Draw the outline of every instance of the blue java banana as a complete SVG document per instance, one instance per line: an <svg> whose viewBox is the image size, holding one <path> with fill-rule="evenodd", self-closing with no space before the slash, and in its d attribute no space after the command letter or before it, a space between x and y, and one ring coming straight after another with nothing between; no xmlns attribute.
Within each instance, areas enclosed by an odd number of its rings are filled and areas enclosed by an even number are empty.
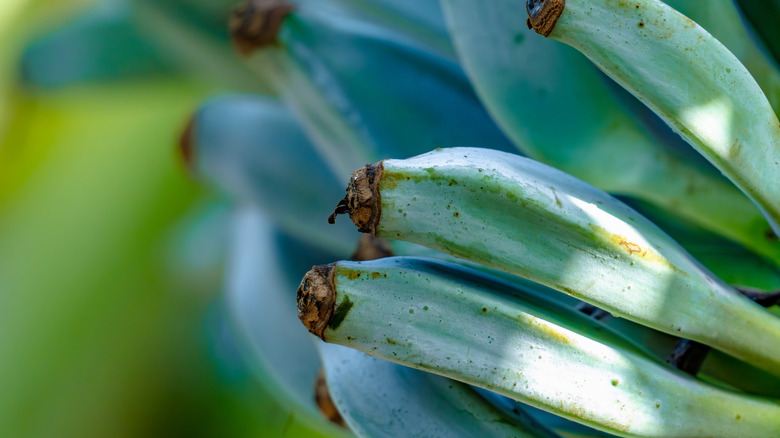
<svg viewBox="0 0 780 438"><path fill-rule="evenodd" d="M615 2L604 0L528 0L528 24L538 33L570 45L584 54L600 69L633 94L657 114L746 194L762 211L776 234L780 234L780 152L780 123L762 90L747 70L732 53L696 23L658 0L638 0L634 2Z"/></svg>
<svg viewBox="0 0 780 438"><path fill-rule="evenodd" d="M360 230L377 236L409 241L526 278L591 303L613 314L664 332L704 343L775 374L780 373L780 349L773 348L780 340L780 319L744 297L704 268L662 230L627 206L603 192L558 170L520 156L478 148L451 148L438 150L405 160L385 160L358 170L351 177L346 197L339 204L334 214L347 213Z"/></svg>
<svg viewBox="0 0 780 438"><path fill-rule="evenodd" d="M436 53L442 57L456 60L456 55L448 34L444 18L439 3L435 1L397 0L329 0L333 2L344 6L348 13L362 20L393 30L397 33L406 37L415 45L419 46L428 52ZM303 0L298 3L321 3L323 0Z"/></svg>
<svg viewBox="0 0 780 438"><path fill-rule="evenodd" d="M131 11L138 31L147 37L156 49L165 54L166 58L189 76L198 78L205 84L216 86L221 91L252 92L271 94L273 91L267 81L258 78L256 73L236 56L224 27L234 2L230 0L203 2L137 0L132 2Z"/></svg>
<svg viewBox="0 0 780 438"><path fill-rule="evenodd" d="M662 123L642 123L646 116L628 111L624 102L634 98L616 99L607 81L583 55L569 47L526 34L524 2L509 0L481 1L475 0L443 0L442 3L459 56L479 95L498 123L525 154L532 158L549 164L613 194L629 195L651 203L752 249L780 264L780 242L766 238L770 226L748 198L699 157L673 133L650 128L660 127L669 131Z"/></svg>
<svg viewBox="0 0 780 438"><path fill-rule="evenodd" d="M323 364L331 397L352 432L359 437L460 437L519 437L554 438L558 436L530 417L523 417L520 422L517 416L506 415L485 400L471 388L462 383L372 357L359 351L332 344L321 344Z"/></svg>
<svg viewBox="0 0 780 438"><path fill-rule="evenodd" d="M693 20L707 31L737 57L755 79L774 109L776 114L780 112L780 65L775 64L761 49L752 36L753 29L748 22L741 17L739 7L734 0L713 0L706 2L694 0L667 0L666 4Z"/></svg>
<svg viewBox="0 0 780 438"><path fill-rule="evenodd" d="M253 203L259 206L287 232L321 248L326 248L344 256L351 253L360 235L349 227L329 228L325 221L332 206L328 198L338 199L342 186L335 172L322 165L316 158L318 153L292 114L280 103L272 98L247 94L222 96L205 103L193 116L181 143L182 152L195 174L203 178L239 203ZM315 159L301 159L301 157L315 157Z"/></svg>
<svg viewBox="0 0 780 438"><path fill-rule="evenodd" d="M430 52L396 30L359 20L337 8L305 2L293 9L264 9L252 3L237 10L232 27L234 41L246 52L256 49L247 61L268 78L300 120L328 163L338 167L345 176L357 166L389 156L406 157L437 147L480 143L497 149L516 150L492 120L477 98L465 75L455 62L434 52ZM262 22L269 26L254 26Z"/></svg>
<svg viewBox="0 0 780 438"><path fill-rule="evenodd" d="M780 432L780 404L774 400L757 398L719 389L680 373L631 350L611 344L608 337L561 314L556 307L524 298L511 284L459 266L433 260L401 257L364 262L341 262L314 267L304 278L298 291L298 315L309 330L327 342L348 346L387 360L449 377L490 390L578 422L621 436L777 436Z"/></svg>
<svg viewBox="0 0 780 438"><path fill-rule="evenodd" d="M284 255L278 229L273 224L257 207L245 205L237 209L234 216L229 257L230 263L225 285L228 308L240 340L248 354L248 358L264 385L271 389L281 403L300 412L317 413L313 398L314 384L320 365L318 353L307 332L294 324L296 312L288 292L292 274L284 272L291 268L286 264L295 259ZM298 267L307 265L307 258L296 263ZM299 258L307 253L297 253Z"/></svg>

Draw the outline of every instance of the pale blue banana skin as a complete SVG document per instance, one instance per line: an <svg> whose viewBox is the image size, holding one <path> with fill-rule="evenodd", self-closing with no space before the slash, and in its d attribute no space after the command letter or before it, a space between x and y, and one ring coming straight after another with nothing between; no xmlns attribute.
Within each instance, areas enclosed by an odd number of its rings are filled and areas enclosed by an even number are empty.
<svg viewBox="0 0 780 438"><path fill-rule="evenodd" d="M229 256L229 268L225 287L228 307L237 332L261 381L277 395L281 402L291 407L303 407L311 414L319 415L313 397L314 386L320 364L317 350L308 332L297 324L293 298L289 291L290 281L284 274L285 266L276 241L278 232L273 224L257 207L246 205L236 211L232 232Z"/></svg>
<svg viewBox="0 0 780 438"><path fill-rule="evenodd" d="M746 194L764 214L777 235L780 230L780 173L780 123L766 97L745 67L720 43L694 22L657 0L639 0L632 5L611 3L605 0L573 0L568 2L549 37L568 44L585 54L594 64L647 105Z"/></svg>
<svg viewBox="0 0 780 438"><path fill-rule="evenodd" d="M154 44L155 48L164 53L167 60L189 76L199 78L203 83L216 85L220 91L253 92L268 94L273 92L268 80L260 77L236 55L230 42L227 30L227 17L230 11L238 3L231 0L219 0L205 5L199 1L197 5L189 2L148 0L133 0L132 11L136 27Z"/></svg>
<svg viewBox="0 0 780 438"><path fill-rule="evenodd" d="M648 203L625 197L618 198L639 212L661 228L690 253L699 262L729 285L752 288L767 291L780 290L780 266L738 244L686 221Z"/></svg>
<svg viewBox="0 0 780 438"><path fill-rule="evenodd" d="M601 75L584 56L571 48L542 38L526 28L525 2L510 0L481 1L475 0L441 0L460 59L481 98L497 122L524 153L537 160L547 163L611 193L629 195L642 199L746 246L780 264L780 243L765 239L769 226L763 216L741 192L710 166L690 159L690 154L676 150L665 132L657 136L647 132L652 130L619 103Z"/></svg>
<svg viewBox="0 0 780 438"><path fill-rule="evenodd" d="M705 359L698 377L727 387L734 388L759 396L780 398L780 378L768 372L716 350L712 350ZM512 283L526 295L537 301L555 301L556 305L574 310L582 301L532 281L475 263L453 257L431 249L401 241L393 241L393 245L396 255L430 258L463 265L469 268L480 270L490 275L499 277ZM617 338L623 338L643 350L645 355L660 361L666 360L674 349L679 337L660 332L625 319L611 316L597 321L601 330L618 334ZM571 429L570 424L562 420L553 424L546 416L538 417L532 410L531 414L560 433L574 433L588 435L580 429ZM742 257L748 258L747 262L731 260L738 267L751 262L750 256L742 253ZM580 311L569 318L584 318Z"/></svg>
<svg viewBox="0 0 780 438"><path fill-rule="evenodd" d="M348 301L351 305L338 325L331 324L322 334L324 340L354 348L375 356L479 386L578 422L621 436L777 436L780 431L780 405L777 401L752 397L718 389L638 355L607 343L590 333L582 335L581 327L541 303L522 299L510 284L458 266L432 260L408 258L388 258L369 262L337 262L334 273L336 312Z"/></svg>
<svg viewBox="0 0 780 438"><path fill-rule="evenodd" d="M195 114L192 124L192 139L195 172L236 201L256 203L287 232L309 242L313 245L347 256L354 250L360 236L349 224L343 223L332 226L326 223L334 202L343 196L343 184L334 172L322 164L316 150L292 114L279 102L267 97L252 95L227 95L207 101Z"/></svg>
<svg viewBox="0 0 780 438"><path fill-rule="evenodd" d="M382 161L384 172L379 185L381 212L376 229L376 236L405 240L523 277L574 296L622 317L666 333L702 342L775 374L780 373L780 349L770 348L780 342L780 320L727 285L703 267L658 227L627 206L598 189L560 171L523 157L478 148L453 148L434 151L411 159Z"/></svg>
<svg viewBox="0 0 780 438"><path fill-rule="evenodd" d="M764 54L751 37L749 25L740 15L740 11L733 0L669 0L664 2L693 20L705 29L731 51L749 71L763 91L776 113L780 112L780 69Z"/></svg>
<svg viewBox="0 0 780 438"><path fill-rule="evenodd" d="M427 438L470 437L504 437L553 438L560 437L530 418L523 418L526 423L519 423L516 418L505 415L486 401L467 385L433 374L385 361L339 345L323 343L320 347L322 353L323 365L330 395L352 432L359 437L423 437Z"/></svg>
<svg viewBox="0 0 780 438"><path fill-rule="evenodd" d="M410 44L420 47L427 51L452 60L456 60L457 56L447 31L446 24L438 0L329 0L333 3L340 4L349 9L351 13L363 20L391 30L410 39ZM298 0L299 4L321 4L322 0Z"/></svg>
<svg viewBox="0 0 780 438"><path fill-rule="evenodd" d="M284 47L262 49L250 61L260 74L269 76L282 97L301 121L329 163L338 165L346 175L358 166L386 157L408 157L436 147L473 144L510 151L517 150L495 124L476 96L465 75L456 63L418 46L407 36L371 23L367 23L320 5L304 3L286 18L278 38Z"/></svg>

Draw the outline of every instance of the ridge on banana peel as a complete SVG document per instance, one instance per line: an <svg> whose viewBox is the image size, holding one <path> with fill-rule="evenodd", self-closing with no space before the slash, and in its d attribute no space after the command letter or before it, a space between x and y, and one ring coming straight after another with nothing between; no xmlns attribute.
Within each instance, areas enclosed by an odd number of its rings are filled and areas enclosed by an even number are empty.
<svg viewBox="0 0 780 438"><path fill-rule="evenodd" d="M275 44L259 47L247 61L269 77L283 99L301 121L329 164L346 175L357 166L388 156L410 156L438 146L486 143L494 148L516 151L479 102L466 76L455 62L414 44L404 35L372 23L367 23L329 9L316 7L305 1L285 16L273 15L280 20ZM255 32L251 25L263 11L246 8L234 15L233 36L242 46L264 32Z"/></svg>
<svg viewBox="0 0 780 438"><path fill-rule="evenodd" d="M305 276L298 291L299 317L309 330L327 342L348 346L380 358L445 376L484 388L604 431L622 436L776 436L780 430L780 404L775 400L757 398L716 388L609 342L608 338L558 313L557 307L524 298L511 284L464 267L430 259L394 257L366 262L340 262L316 267Z"/></svg>
<svg viewBox="0 0 780 438"><path fill-rule="evenodd" d="M774 374L780 374L780 350L769 347L780 343L780 320L727 285L704 268L658 227L627 206L599 190L558 170L520 156L479 148L451 148L438 150L405 160L386 160L356 171L351 178L345 199L340 202L334 214L347 213L360 230L377 236L409 241L532 280L597 306L615 315L667 333L704 343Z"/></svg>
<svg viewBox="0 0 780 438"><path fill-rule="evenodd" d="M691 148L661 122L642 122L649 117L633 109L635 99L624 91L615 95L610 79L606 78L581 54L572 48L536 37L526 29L524 3L511 0L484 2L477 0L443 0L442 5L460 58L480 97L498 123L524 154L558 168L608 192L642 199L746 246L780 264L780 242L766 238L770 225L750 200L708 163L704 162Z"/></svg>
<svg viewBox="0 0 780 438"><path fill-rule="evenodd" d="M197 110L182 138L181 151L190 168L196 176L201 177L237 202L250 202L260 206L286 232L304 239L313 245L344 256L349 255L360 235L349 226L329 227L324 221L333 206L328 198L337 199L342 186L335 172L322 165L316 150L291 112L279 102L269 97L247 94L243 95L224 95L206 102Z"/></svg>
<svg viewBox="0 0 780 438"><path fill-rule="evenodd" d="M780 172L780 122L763 92L747 70L732 53L696 23L658 0L638 0L630 6L602 0L529 0L527 4L529 24L536 32L570 45L584 54L600 69L647 105L747 195L763 213L776 235L780 235L780 180L776 177Z"/></svg>

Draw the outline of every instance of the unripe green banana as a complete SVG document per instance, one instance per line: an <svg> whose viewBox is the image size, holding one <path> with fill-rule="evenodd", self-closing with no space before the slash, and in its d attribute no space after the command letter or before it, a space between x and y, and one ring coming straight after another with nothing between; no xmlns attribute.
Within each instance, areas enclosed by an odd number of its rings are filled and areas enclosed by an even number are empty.
<svg viewBox="0 0 780 438"><path fill-rule="evenodd" d="M736 243L695 225L648 203L620 196L620 200L636 210L666 232L696 259L712 272L729 285L758 289L766 291L780 290L780 266Z"/></svg>
<svg viewBox="0 0 780 438"><path fill-rule="evenodd" d="M529 23L538 33L568 44L585 54L595 65L647 105L746 194L763 212L776 234L780 234L780 122L760 88L742 64L719 42L697 24L658 0L639 0L632 2L617 2L605 0L528 0Z"/></svg>
<svg viewBox="0 0 780 438"><path fill-rule="evenodd" d="M780 264L780 242L766 238L770 227L749 199L700 157L685 144L661 122L643 121L648 117L620 103L635 100L629 95L617 100L613 87L584 56L569 47L529 35L526 28L523 2L511 0L443 0L442 4L461 60L479 95L498 123L524 153L536 160L544 162L613 194L629 195L644 200L748 247Z"/></svg>
<svg viewBox="0 0 780 438"><path fill-rule="evenodd" d="M712 350L706 356L697 377L720 386L739 389L748 393L768 397L780 397L780 378L768 372L716 350ZM560 306L578 310L583 302L568 295L560 293L543 285L481 265L452 257L431 249L401 241L394 241L393 246L396 255L431 258L461 264L469 268L478 269L490 275L497 276L514 284L530 297L537 300L552 299ZM662 360L669 358L680 338L677 336L669 335L622 318L608 316L597 320L607 329L611 329L630 341L646 350L650 356ZM756 260L750 258L749 254L741 254L745 261L735 259L741 256L738 249L734 259L730 253L727 258L738 268L748 269L749 273L755 274L774 285L773 280L766 272L751 270L748 265ZM583 431L571 430L565 425L551 425L558 433L580 433ZM539 418L545 424L550 424L549 418ZM706 252L707 248L699 248L701 253Z"/></svg>
<svg viewBox="0 0 780 438"><path fill-rule="evenodd" d="M311 415L318 415L313 398L314 384L320 365L318 353L308 333L300 328L295 320L295 311L288 290L292 273L285 272L291 268L286 264L297 259L283 253L284 245L279 242L280 234L271 221L256 207L244 206L236 210L232 231L229 258L231 263L227 273L226 290L228 309L241 343L259 379L273 393L280 403L291 409L307 412ZM312 251L296 253L298 259L309 258L295 262L299 268L324 256L311 258Z"/></svg>
<svg viewBox="0 0 780 438"><path fill-rule="evenodd" d="M233 25L234 41L249 52L254 46L258 49L248 61L265 75L269 75L286 104L293 110L328 163L346 175L357 166L386 157L408 157L439 146L473 144L484 144L494 148L517 151L495 124L479 101L460 67L450 59L425 50L408 37L393 30L359 20L347 13L340 13L339 9L305 1L285 16L279 11L247 6L237 11ZM275 25L258 32L253 24L271 22L258 17L273 17ZM271 44L261 37L271 40L272 33L276 44Z"/></svg>
<svg viewBox="0 0 780 438"><path fill-rule="evenodd" d="M608 341L608 337L561 314L556 307L525 299L512 285L459 266L427 259L387 258L369 262L344 262L316 267L305 276L298 291L299 316L310 331L328 342L345 345L388 360L439 374L491 390L576 421L622 436L748 436L777 437L780 432L780 405L777 401L752 397L715 388Z"/></svg>
<svg viewBox="0 0 780 438"><path fill-rule="evenodd" d="M261 78L235 54L227 34L224 29L228 14L233 5L231 0L212 1L208 8L223 9L225 17L218 17L217 23L210 21L204 25L201 17L207 13L197 14L186 10L194 6L189 2L174 2L158 0L135 0L132 5L136 28L152 41L154 46L165 54L167 58L190 77L196 77L206 84L216 85L221 92L228 91L253 92L267 94L274 93L266 78Z"/></svg>
<svg viewBox="0 0 780 438"><path fill-rule="evenodd" d="M558 436L530 417L523 418L524 423L517 422L517 416L506 415L482 398L472 389L462 383L372 357L355 350L332 344L320 345L329 390L333 400L351 431L359 437L443 437L523 437L554 438Z"/></svg>
<svg viewBox="0 0 780 438"><path fill-rule="evenodd" d="M747 22L740 15L740 11L735 0L710 0L703 2L699 0L667 0L663 2L690 18L706 30L736 56L753 76L777 114L780 110L780 72L777 65L762 51L760 46L750 34L753 30Z"/></svg>
<svg viewBox="0 0 780 438"><path fill-rule="evenodd" d="M349 8L351 13L363 20L392 30L410 39L413 44L422 47L425 51L433 53L445 58L456 60L456 55L448 34L445 21L438 1L396 0L329 0L334 3L341 4ZM310 3L321 4L323 0L297 0L301 4Z"/></svg>
<svg viewBox="0 0 780 438"><path fill-rule="evenodd" d="M325 220L332 206L330 199L337 199L343 188L335 172L323 165L317 158L316 149L290 111L277 101L268 97L253 95L227 95L207 101L193 117L181 142L182 153L194 173L225 193L235 202L257 204L286 232L305 240L310 244L348 257L360 236L350 226L328 227Z"/></svg>
<svg viewBox="0 0 780 438"><path fill-rule="evenodd" d="M707 344L775 374L780 374L780 349L771 347L780 343L780 320L741 295L705 269L658 227L625 205L601 191L555 169L523 157L490 150L470 148L441 149L406 160L387 160L356 171L351 178L346 197L334 213L348 213L360 230L377 236L406 240L529 279L574 296L619 316L661 331Z"/></svg>

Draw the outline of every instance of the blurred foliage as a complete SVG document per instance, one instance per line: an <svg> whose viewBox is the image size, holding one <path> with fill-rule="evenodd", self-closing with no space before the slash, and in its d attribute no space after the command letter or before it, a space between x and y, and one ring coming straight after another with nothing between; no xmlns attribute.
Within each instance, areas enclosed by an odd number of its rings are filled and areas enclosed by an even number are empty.
<svg viewBox="0 0 780 438"><path fill-rule="evenodd" d="M81 10L88 2L3 0L0 5L0 269L0 430L3 436L24 437L237 436L317 436L295 414L283 408L257 383L231 345L232 334L224 318L220 294L227 216L222 206L190 180L176 157L174 143L186 120L197 104L213 93L215 87L171 75L146 75L99 83L83 82L45 91L20 85L18 59L31 37L45 33Z"/></svg>

